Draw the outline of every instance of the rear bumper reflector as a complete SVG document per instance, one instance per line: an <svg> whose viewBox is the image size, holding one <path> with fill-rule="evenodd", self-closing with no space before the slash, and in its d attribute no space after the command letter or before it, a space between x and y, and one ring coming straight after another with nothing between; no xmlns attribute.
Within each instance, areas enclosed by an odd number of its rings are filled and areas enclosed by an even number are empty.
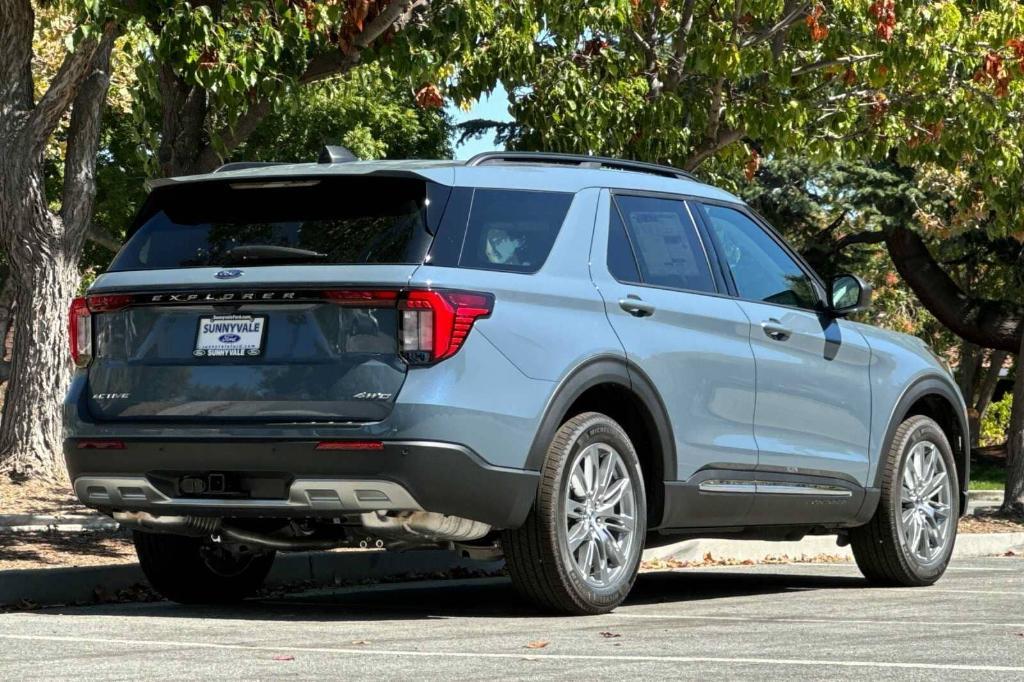
<svg viewBox="0 0 1024 682"><path fill-rule="evenodd" d="M342 440L337 441L322 441L317 443L316 448L318 450L349 451L369 451L384 450L384 445L382 441L360 441L352 440L348 441Z"/></svg>
<svg viewBox="0 0 1024 682"><path fill-rule="evenodd" d="M121 440L84 439L77 442L77 449L99 449L120 450L125 449L125 443Z"/></svg>

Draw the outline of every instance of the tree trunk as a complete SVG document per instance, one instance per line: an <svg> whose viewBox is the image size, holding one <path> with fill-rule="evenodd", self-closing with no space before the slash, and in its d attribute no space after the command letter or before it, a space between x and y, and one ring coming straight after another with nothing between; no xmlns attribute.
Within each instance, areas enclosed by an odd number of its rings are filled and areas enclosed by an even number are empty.
<svg viewBox="0 0 1024 682"><path fill-rule="evenodd" d="M1008 431L1007 454L1007 476L1004 493L1004 501L1001 509L1002 513L1024 516L1024 361L1024 341L1019 348L1010 422Z"/></svg>
<svg viewBox="0 0 1024 682"><path fill-rule="evenodd" d="M971 296L964 292L934 258L919 235L904 224L894 224L886 230L886 245L896 269L926 309L940 322L959 337L987 348L1017 352L1024 337L1024 304L1014 299L988 299Z"/></svg>
<svg viewBox="0 0 1024 682"><path fill-rule="evenodd" d="M115 22L104 23L101 33L80 43L65 59L38 103L32 99L31 44L34 26L32 4L26 0L5 0L0 5L0 242L8 257L17 311L14 327L16 340L0 426L0 470L18 479L37 478L56 480L67 478L62 461L62 429L61 406L71 375L67 323L67 309L79 283L78 260L87 230L95 196L95 165L103 107L109 83L109 59L118 27ZM51 210L45 187L43 163L46 144L68 109L72 109L67 134L63 189L60 214ZM12 70L8 64L25 64Z"/></svg>
<svg viewBox="0 0 1024 682"><path fill-rule="evenodd" d="M16 288L12 278L8 276L5 280L3 286L0 290L0 383L6 382L10 374L10 367L7 357L7 344L11 323L14 318L14 301Z"/></svg>
<svg viewBox="0 0 1024 682"><path fill-rule="evenodd" d="M3 419L0 423L0 451L5 455L0 469L17 479L38 478L61 480L66 476L62 456L63 435L60 406L71 376L67 322L68 303L78 288L77 253L66 253L58 246L45 257L18 264L17 279L16 303L18 311L14 324L15 344L12 356L10 380L6 389Z"/></svg>

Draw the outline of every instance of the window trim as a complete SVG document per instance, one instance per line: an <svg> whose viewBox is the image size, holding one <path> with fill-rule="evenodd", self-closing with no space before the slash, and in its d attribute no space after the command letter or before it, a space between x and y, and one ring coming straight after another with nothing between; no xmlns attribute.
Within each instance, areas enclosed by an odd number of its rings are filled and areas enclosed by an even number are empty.
<svg viewBox="0 0 1024 682"><path fill-rule="evenodd" d="M711 255L715 251L709 252L708 244L703 231L689 208L690 196L670 193L638 190L607 188L609 195L609 213L607 223L608 231L605 242L606 255L605 267L611 277L620 284L661 290L703 295L723 295L721 276L712 262ZM618 211L641 281L643 277L627 223L616 200L616 196L626 196L676 201L682 204L690 220L691 226L702 248L711 278L713 290L701 290L658 285L643 281L631 282L618 279L608 266L608 256L607 247L610 240L610 210Z"/></svg>
<svg viewBox="0 0 1024 682"><path fill-rule="evenodd" d="M795 306L755 299L746 298L740 295L730 268L724 263L720 263L728 279L731 296L738 300L811 313L821 313L825 311L824 285L820 277L810 266L784 239L766 220L745 204L736 204L712 199L700 198L696 202L699 206L698 212L707 225L710 225L710 219L705 210L705 204L734 210L748 218L766 234L787 254L810 281L817 300L813 308ZM721 253L721 246L712 231L708 229L709 237L716 245L717 251Z"/></svg>

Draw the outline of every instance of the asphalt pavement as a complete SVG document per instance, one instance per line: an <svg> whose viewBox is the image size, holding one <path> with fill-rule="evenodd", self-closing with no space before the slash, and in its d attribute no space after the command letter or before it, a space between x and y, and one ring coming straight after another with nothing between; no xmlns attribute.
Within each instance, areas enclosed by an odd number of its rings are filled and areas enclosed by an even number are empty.
<svg viewBox="0 0 1024 682"><path fill-rule="evenodd" d="M298 593L220 609L185 607L164 602L57 608L0 614L0 679L265 679L269 678L400 679L702 679L752 677L764 679L1024 679L1024 558L960 559L935 587L914 589L868 587L852 564L801 564L693 569L643 574L628 602L610 615L573 618L541 616L530 610L504 579L411 583Z"/></svg>

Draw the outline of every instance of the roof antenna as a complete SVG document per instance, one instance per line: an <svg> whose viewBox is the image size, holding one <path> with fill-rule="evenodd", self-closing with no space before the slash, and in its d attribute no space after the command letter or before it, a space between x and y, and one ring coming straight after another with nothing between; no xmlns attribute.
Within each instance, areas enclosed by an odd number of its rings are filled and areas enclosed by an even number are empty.
<svg viewBox="0 0 1024 682"><path fill-rule="evenodd" d="M358 160L353 153L345 147L336 145L325 145L318 158L318 163L323 164L345 163Z"/></svg>

